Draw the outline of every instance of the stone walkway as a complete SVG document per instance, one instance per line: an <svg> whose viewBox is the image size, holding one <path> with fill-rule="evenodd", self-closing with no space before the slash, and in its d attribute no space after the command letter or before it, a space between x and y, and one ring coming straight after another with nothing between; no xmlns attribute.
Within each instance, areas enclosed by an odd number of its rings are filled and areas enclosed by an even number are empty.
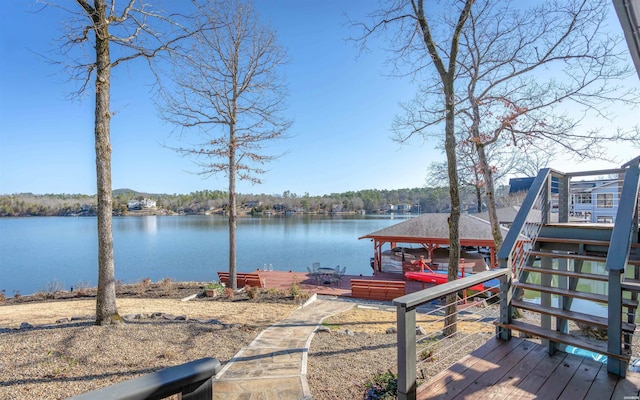
<svg viewBox="0 0 640 400"><path fill-rule="evenodd" d="M213 385L214 399L240 399L244 400L255 399L273 400L308 399L312 398L306 379L308 349L316 328L326 318L352 308L354 303L330 299L318 299L295 311L287 318L261 332L251 344L239 351L215 378Z"/></svg>

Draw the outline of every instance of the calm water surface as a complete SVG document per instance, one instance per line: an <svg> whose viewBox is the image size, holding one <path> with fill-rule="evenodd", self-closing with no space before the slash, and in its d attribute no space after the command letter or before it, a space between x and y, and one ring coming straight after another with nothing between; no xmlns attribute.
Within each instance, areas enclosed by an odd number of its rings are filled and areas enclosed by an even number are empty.
<svg viewBox="0 0 640 400"><path fill-rule="evenodd" d="M313 261L332 267L337 265L346 266L348 274L372 275L368 259L373 255L373 243L369 240L358 240L358 237L402 221L406 217L337 217L292 216L263 218L239 218L237 234L237 259L238 271L247 272L271 263L274 270L304 271ZM228 229L226 217L217 216L153 216L149 217L116 217L113 222L116 279L131 283L146 278L156 281L166 278L184 281L206 281L217 280L216 270L228 270ZM51 217L0 218L0 290L5 290L8 297L15 293L28 294L44 289L54 280L62 283L66 289L79 283L97 286L97 223L95 218Z"/></svg>

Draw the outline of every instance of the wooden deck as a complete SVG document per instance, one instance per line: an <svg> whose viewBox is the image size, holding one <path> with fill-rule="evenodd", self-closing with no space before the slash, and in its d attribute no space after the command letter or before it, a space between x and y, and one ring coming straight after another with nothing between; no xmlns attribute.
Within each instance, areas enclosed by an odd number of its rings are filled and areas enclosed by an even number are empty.
<svg viewBox="0 0 640 400"><path fill-rule="evenodd" d="M286 290L290 288L294 280L299 283L303 291L311 292L323 295L331 295L345 297L351 297L350 279L384 280L389 280L402 281L402 275L390 273L379 273L375 276L351 275L344 275L340 281L329 285L317 282L310 277L308 273L299 272L277 271L259 271L260 276L264 279L266 288L273 288L282 290ZM406 281L406 293L413 293L433 285L412 281Z"/></svg>
<svg viewBox="0 0 640 400"><path fill-rule="evenodd" d="M640 373L627 372L627 379L622 379L614 375L608 374L606 365L580 356L559 352L549 357L546 347L526 339L513 338L508 341L493 339L419 387L417 395L417 399L542 399L546 400L559 399L575 400L580 399L600 400L605 399L638 399L640 394Z"/></svg>

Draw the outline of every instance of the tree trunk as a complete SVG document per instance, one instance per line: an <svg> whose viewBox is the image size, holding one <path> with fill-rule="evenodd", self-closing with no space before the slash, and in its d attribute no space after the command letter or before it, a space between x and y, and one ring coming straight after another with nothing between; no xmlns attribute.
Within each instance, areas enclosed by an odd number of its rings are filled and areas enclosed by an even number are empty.
<svg viewBox="0 0 640 400"><path fill-rule="evenodd" d="M236 205L237 201L236 190L236 154L236 140L234 127L233 124L230 128L229 165L229 215L228 219L229 231L229 276L228 285L230 285L233 290L237 289L237 285L236 252L236 239L237 217L237 209Z"/></svg>
<svg viewBox="0 0 640 400"><path fill-rule="evenodd" d="M486 155L484 145L477 143L476 148L485 184L485 194L487 201L488 212L496 254L499 250L502 244L503 239L501 233L499 220L497 214L497 210L495 192L493 180L493 174ZM495 266L491 266L492 269Z"/></svg>
<svg viewBox="0 0 640 400"><path fill-rule="evenodd" d="M112 230L112 193L111 170L110 119L110 70L111 66L109 46L109 36L105 5L100 1L96 1L93 15L96 43L96 96L95 119L95 141L97 184L98 257L98 287L96 301L96 325L102 325L116 323L122 323L122 319L117 311L116 302L113 241Z"/></svg>
<svg viewBox="0 0 640 400"><path fill-rule="evenodd" d="M493 173L485 151L485 146L482 141L479 128L481 118L478 103L471 93L469 93L472 105L473 115L473 120L470 130L478 157L478 161L485 185L485 194L487 201L488 212L496 254L499 250L502 244L502 238L499 221L497 215L495 192L493 180ZM495 267L492 264L491 268Z"/></svg>
<svg viewBox="0 0 640 400"><path fill-rule="evenodd" d="M458 184L459 180L457 170L456 145L454 122L454 114L455 102L453 86L454 75L448 77L444 83L445 91L446 113L445 138L445 151L447 158L447 164L449 180L449 190L451 207L449 221L449 254L448 281L455 281L458 277L458 265L460 257L460 248L459 225L461 210ZM448 337L457 333L457 292L446 297L446 314L444 332L444 337Z"/></svg>

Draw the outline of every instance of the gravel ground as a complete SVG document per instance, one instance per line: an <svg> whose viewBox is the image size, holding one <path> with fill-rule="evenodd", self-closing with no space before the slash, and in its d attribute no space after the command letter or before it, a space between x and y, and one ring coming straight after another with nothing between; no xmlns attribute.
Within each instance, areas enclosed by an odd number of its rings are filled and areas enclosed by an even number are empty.
<svg viewBox="0 0 640 400"><path fill-rule="evenodd" d="M174 291L169 296L159 292L148 299L136 289L133 297L118 299L121 314L161 312L189 317L188 321L172 321L156 318L135 319L123 325L97 327L90 317L73 322L53 324L58 318L76 315L88 316L96 300L34 302L23 299L0 305L0 400L42 399L61 399L171 366L204 357L216 357L224 364L243 347L249 344L263 329L285 317L298 304L283 304L275 297L230 302L203 299L187 302L175 301L185 295L183 291ZM396 372L396 335L385 333L388 328L395 326L395 312L390 307L378 307L354 303L354 309L323 321L331 332L317 332L311 343L308 360L308 381L314 400L363 398L366 383L374 376L389 371ZM465 354L481 345L492 336L493 328L491 324L475 322L460 322L458 337L441 341L424 352L425 359L420 365L419 377L427 379L454 363ZM432 318L418 315L418 325L431 330ZM37 325L32 329L15 329L21 321ZM634 355L639 354L634 345Z"/></svg>
<svg viewBox="0 0 640 400"><path fill-rule="evenodd" d="M297 305L277 303L275 298L252 301L223 302L206 299L184 302L165 297L148 299L138 296L118 299L120 313L132 316L140 311L148 315L157 312L188 316L190 320L184 321L144 318L121 325L97 327L90 317L73 322L53 324L58 318L90 314L95 300L33 302L25 299L0 306L0 327L12 327L0 330L0 399L61 399L195 359L212 356L225 363L267 326L284 318ZM363 398L365 384L375 375L389 370L396 372L396 335L384 332L395 325L395 313L388 307L379 308L354 303L354 309L325 320L331 332L318 332L312 341L308 361L308 381L315 400ZM34 329L15 329L22 322L33 322ZM429 319L417 318L425 326Z"/></svg>

